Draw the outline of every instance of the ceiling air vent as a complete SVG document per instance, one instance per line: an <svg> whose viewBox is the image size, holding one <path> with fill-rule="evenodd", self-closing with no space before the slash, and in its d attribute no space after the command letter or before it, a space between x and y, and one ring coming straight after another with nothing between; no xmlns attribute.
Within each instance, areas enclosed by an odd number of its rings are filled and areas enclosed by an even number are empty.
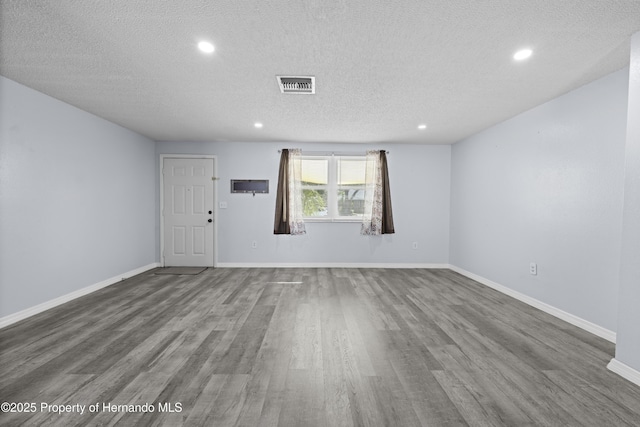
<svg viewBox="0 0 640 427"><path fill-rule="evenodd" d="M315 77L309 76L277 76L277 80L280 88L281 93L290 94L315 94Z"/></svg>

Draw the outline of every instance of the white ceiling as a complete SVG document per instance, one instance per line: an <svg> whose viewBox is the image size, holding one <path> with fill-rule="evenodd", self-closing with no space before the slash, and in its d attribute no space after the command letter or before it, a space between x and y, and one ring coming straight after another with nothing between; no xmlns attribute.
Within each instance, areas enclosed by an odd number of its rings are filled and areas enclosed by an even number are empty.
<svg viewBox="0 0 640 427"><path fill-rule="evenodd" d="M187 0L0 0L0 74L156 140L432 143L452 143L629 64L629 36L640 30L640 0L486 0L466 1L444 0ZM311 75L316 77L316 95L282 95L277 84L275 75ZM518 63L511 58L515 51L525 46L535 50L531 59ZM211 56L200 53L195 46L202 39L211 41L217 49ZM425 131L416 129L421 122L429 125ZM255 129L254 122L263 122L264 128Z"/></svg>

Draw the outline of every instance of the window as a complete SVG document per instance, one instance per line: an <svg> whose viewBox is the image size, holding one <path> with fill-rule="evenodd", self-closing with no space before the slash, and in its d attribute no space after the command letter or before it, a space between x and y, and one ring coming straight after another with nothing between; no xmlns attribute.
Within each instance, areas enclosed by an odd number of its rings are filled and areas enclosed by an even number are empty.
<svg viewBox="0 0 640 427"><path fill-rule="evenodd" d="M305 219L311 219L333 221L361 220L364 210L365 170L366 160L365 156L302 156L302 171L303 211Z"/></svg>

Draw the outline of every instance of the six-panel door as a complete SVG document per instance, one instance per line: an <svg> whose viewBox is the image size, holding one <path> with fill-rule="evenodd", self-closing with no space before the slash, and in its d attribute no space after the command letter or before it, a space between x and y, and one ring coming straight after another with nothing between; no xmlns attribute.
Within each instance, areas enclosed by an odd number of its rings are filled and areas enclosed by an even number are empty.
<svg viewBox="0 0 640 427"><path fill-rule="evenodd" d="M213 188L213 159L165 158L163 164L163 192L164 240L164 266L213 266L214 231L213 220L214 193Z"/></svg>

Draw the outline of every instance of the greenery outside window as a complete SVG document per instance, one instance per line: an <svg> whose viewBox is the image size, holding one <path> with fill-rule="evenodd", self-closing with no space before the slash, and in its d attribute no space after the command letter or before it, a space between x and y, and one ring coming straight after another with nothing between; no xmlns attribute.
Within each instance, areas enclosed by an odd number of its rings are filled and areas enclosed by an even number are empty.
<svg viewBox="0 0 640 427"><path fill-rule="evenodd" d="M361 221L364 211L364 203L366 156L343 156L333 155L331 156L302 156L302 187L303 215L306 220L333 221Z"/></svg>

